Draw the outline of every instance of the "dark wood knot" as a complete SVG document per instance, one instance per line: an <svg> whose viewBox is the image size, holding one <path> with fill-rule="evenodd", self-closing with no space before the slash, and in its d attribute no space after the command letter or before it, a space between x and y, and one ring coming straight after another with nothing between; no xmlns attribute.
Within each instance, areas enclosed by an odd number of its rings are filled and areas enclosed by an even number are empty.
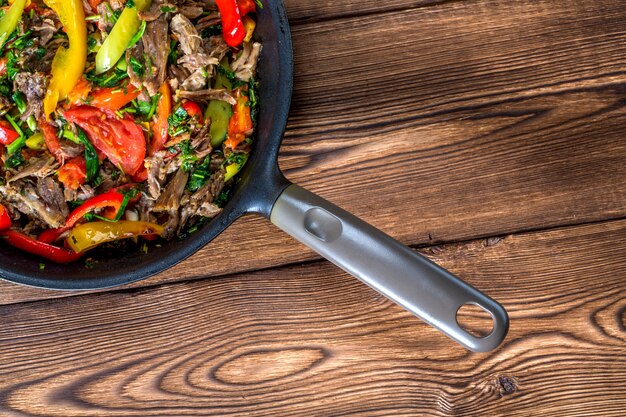
<svg viewBox="0 0 626 417"><path fill-rule="evenodd" d="M496 383L497 389L500 395L503 396L512 394L517 391L518 387L518 383L516 379L511 377L505 376L499 376Z"/></svg>

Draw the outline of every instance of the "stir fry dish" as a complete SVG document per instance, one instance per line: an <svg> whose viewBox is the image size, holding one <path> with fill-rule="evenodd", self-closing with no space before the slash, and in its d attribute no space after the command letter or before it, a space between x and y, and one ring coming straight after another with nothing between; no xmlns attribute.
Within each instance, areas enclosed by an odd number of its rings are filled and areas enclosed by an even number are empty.
<svg viewBox="0 0 626 417"><path fill-rule="evenodd" d="M257 11L264 6L253 0L9 0L0 0L0 242L57 263L75 262L93 249L114 251L147 250L149 244L189 236L222 210L252 147L258 109L256 71L261 45L253 40Z"/></svg>

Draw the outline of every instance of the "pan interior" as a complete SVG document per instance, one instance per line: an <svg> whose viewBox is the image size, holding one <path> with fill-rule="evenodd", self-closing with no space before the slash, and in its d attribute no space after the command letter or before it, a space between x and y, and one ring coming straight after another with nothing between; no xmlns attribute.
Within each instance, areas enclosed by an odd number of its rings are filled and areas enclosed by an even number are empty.
<svg viewBox="0 0 626 417"><path fill-rule="evenodd" d="M98 254L88 268L82 260L68 265L58 265L5 245L0 245L0 277L13 282L32 286L56 289L88 289L105 288L137 281L167 269L191 255L211 241L238 217L249 211L266 212L271 204L281 177L276 166L276 159L286 122L291 95L292 77L292 57L290 33L283 5L281 1L273 1L258 11L256 36L263 46L258 69L260 106L255 147L229 202L222 213L198 231L183 240L175 239L158 247L151 246L147 254L137 251L114 256Z"/></svg>

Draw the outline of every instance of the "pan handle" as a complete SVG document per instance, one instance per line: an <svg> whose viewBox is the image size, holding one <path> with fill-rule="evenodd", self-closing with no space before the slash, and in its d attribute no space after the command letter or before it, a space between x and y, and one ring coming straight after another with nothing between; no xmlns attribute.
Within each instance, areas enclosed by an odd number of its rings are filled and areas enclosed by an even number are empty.
<svg viewBox="0 0 626 417"><path fill-rule="evenodd" d="M374 227L316 195L292 183L287 187L277 199L271 211L270 220L277 226L327 259L439 330L468 349L477 352L485 352L496 348L503 340L508 330L508 315L500 304L445 270ZM491 314L493 321L493 329L490 334L482 338L476 337L464 330L457 322L457 311L465 304L475 304Z"/></svg>

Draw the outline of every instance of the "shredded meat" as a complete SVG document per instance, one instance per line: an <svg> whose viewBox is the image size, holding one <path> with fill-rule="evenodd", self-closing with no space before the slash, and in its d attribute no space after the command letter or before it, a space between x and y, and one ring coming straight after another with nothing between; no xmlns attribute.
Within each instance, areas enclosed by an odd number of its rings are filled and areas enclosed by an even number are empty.
<svg viewBox="0 0 626 417"><path fill-rule="evenodd" d="M261 44L256 42L252 43L244 43L243 50L240 56L232 63L231 67L237 78L247 82L252 78L256 70L257 63L261 48Z"/></svg>
<svg viewBox="0 0 626 417"><path fill-rule="evenodd" d="M184 54L194 54L198 52L202 45L202 40L193 24L191 23L189 19L181 14L176 14L171 21L171 25L172 31L178 39L180 43L180 46Z"/></svg>
<svg viewBox="0 0 626 417"><path fill-rule="evenodd" d="M42 178L50 175L56 171L59 165L56 162L55 158L45 156L41 158L31 158L28 164L22 168L14 175L7 180L7 184L30 176Z"/></svg>
<svg viewBox="0 0 626 417"><path fill-rule="evenodd" d="M201 101L218 100L227 102L232 105L236 105L236 100L227 90L223 89L203 89L205 90L191 91L185 91L181 90L177 92L177 99L184 98Z"/></svg>
<svg viewBox="0 0 626 417"><path fill-rule="evenodd" d="M69 212L63 193L59 184L50 177L38 178L36 185L23 181L16 181L13 185L0 186L0 192L3 196L5 201L27 216L38 219L44 224L51 228L56 228L63 225Z"/></svg>
<svg viewBox="0 0 626 417"><path fill-rule="evenodd" d="M14 88L25 94L27 101L27 106L25 111L20 118L24 120L28 119L33 114L37 120L40 118L43 112L43 99L45 96L48 82L46 77L40 73L33 73L21 72L16 75L14 82Z"/></svg>
<svg viewBox="0 0 626 417"><path fill-rule="evenodd" d="M154 21L147 24L146 31L142 39L144 51L149 58L152 66L152 71L148 71L145 77L144 84L150 95L155 95L158 91L159 87L164 83L167 72L167 59L169 52L168 22L164 14Z"/></svg>

